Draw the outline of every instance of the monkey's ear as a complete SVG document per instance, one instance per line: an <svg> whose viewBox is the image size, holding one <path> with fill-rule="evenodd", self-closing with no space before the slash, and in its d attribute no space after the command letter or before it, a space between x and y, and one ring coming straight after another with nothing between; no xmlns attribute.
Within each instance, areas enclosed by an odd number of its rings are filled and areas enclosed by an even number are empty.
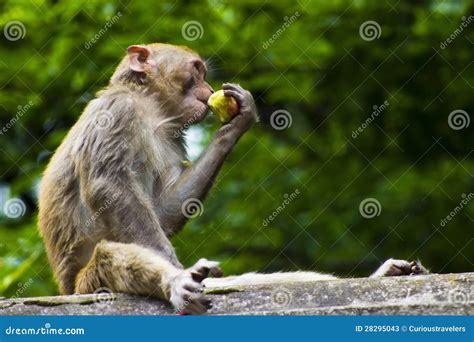
<svg viewBox="0 0 474 342"><path fill-rule="evenodd" d="M130 68L135 71L140 72L144 72L147 64L152 64L148 58L151 54L151 50L147 46L141 45L130 45L127 50L130 60Z"/></svg>

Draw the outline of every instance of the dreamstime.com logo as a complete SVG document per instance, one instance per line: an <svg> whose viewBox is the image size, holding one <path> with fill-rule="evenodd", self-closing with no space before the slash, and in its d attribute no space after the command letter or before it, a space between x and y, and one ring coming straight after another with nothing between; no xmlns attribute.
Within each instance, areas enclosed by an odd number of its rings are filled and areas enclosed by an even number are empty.
<svg viewBox="0 0 474 342"><path fill-rule="evenodd" d="M113 18L108 19L102 28L88 41L84 44L85 49L89 49L118 21L122 17L122 13L120 11L112 17Z"/></svg>
<svg viewBox="0 0 474 342"><path fill-rule="evenodd" d="M17 198L11 198L5 202L3 208L3 212L5 216L12 219L16 219L25 215L26 211L26 206L24 202L21 199Z"/></svg>
<svg viewBox="0 0 474 342"><path fill-rule="evenodd" d="M199 289L197 290L195 290L191 291L191 295L178 307L175 308L174 313L178 315L182 315L187 313L187 312L186 308L203 294L202 293Z"/></svg>
<svg viewBox="0 0 474 342"><path fill-rule="evenodd" d="M33 102L30 100L27 104L23 106L22 105L18 105L16 114L0 129L0 135L3 135L8 132L9 129L14 126L25 113L33 106Z"/></svg>
<svg viewBox="0 0 474 342"><path fill-rule="evenodd" d="M122 193L120 192L116 192L118 193L113 194L111 198L107 199L101 207L95 212L93 214L85 223L86 228L87 227L94 223L100 215L101 215L119 198Z"/></svg>
<svg viewBox="0 0 474 342"><path fill-rule="evenodd" d="M194 21L189 21L183 24L181 31L182 35L183 38L188 41L194 41L202 38L204 33L204 29L201 23L198 21L192 20Z"/></svg>
<svg viewBox="0 0 474 342"><path fill-rule="evenodd" d="M300 14L297 10L294 14L289 17L287 16L284 17L284 22L270 38L262 44L263 49L266 49L276 41L300 16Z"/></svg>
<svg viewBox="0 0 474 342"><path fill-rule="evenodd" d="M270 117L270 124L273 129L278 130L283 130L288 128L291 127L292 123L292 118L291 114L287 111L283 109L280 109L273 112Z"/></svg>
<svg viewBox="0 0 474 342"><path fill-rule="evenodd" d="M458 28L444 41L440 43L440 48L444 50L447 46L453 42L464 30L466 28L474 21L474 16L470 15L469 17L464 16L462 17L462 21Z"/></svg>
<svg viewBox="0 0 474 342"><path fill-rule="evenodd" d="M470 123L470 118L469 114L465 111L460 109L459 109L452 111L448 116L448 124L451 129L456 130L460 130L469 127Z"/></svg>
<svg viewBox="0 0 474 342"><path fill-rule="evenodd" d="M366 21L360 25L359 30L359 34L362 39L366 41L372 41L380 38L382 31L381 27L380 26L376 21L371 20L367 21Z"/></svg>
<svg viewBox="0 0 474 342"><path fill-rule="evenodd" d="M10 326L5 329L5 334L8 335L85 335L85 329L81 328L53 328L50 323L45 323L43 327L35 328L18 328Z"/></svg>
<svg viewBox="0 0 474 342"><path fill-rule="evenodd" d="M180 125L179 129L174 132L174 137L177 138L178 138L184 135L187 129L195 123L202 115L202 113L197 112L181 126Z"/></svg>
<svg viewBox="0 0 474 342"><path fill-rule="evenodd" d="M287 306L291 303L292 299L292 295L290 291L283 287L282 287L275 289L271 294L271 300L273 304L280 306Z"/></svg>
<svg viewBox="0 0 474 342"><path fill-rule="evenodd" d="M4 35L7 40L12 41L17 41L24 38L26 35L26 28L24 24L20 21L14 20L16 21L11 21L7 23L4 27Z"/></svg>
<svg viewBox="0 0 474 342"><path fill-rule="evenodd" d="M373 110L371 114L357 129L352 132L352 138L355 139L359 136L358 135L362 133L371 123L373 121L389 106L389 102L388 101L384 101L380 106L375 105L373 106Z"/></svg>
<svg viewBox="0 0 474 342"><path fill-rule="evenodd" d="M262 221L262 225L266 227L271 222L292 202L300 193L299 189L295 189L295 191L290 194L284 194L284 199L278 207L266 218Z"/></svg>
<svg viewBox="0 0 474 342"><path fill-rule="evenodd" d="M362 217L369 219L373 218L380 215L382 210L382 207L380 203L377 199L373 198L367 198L363 200L362 200L359 206L359 211Z"/></svg>
<svg viewBox="0 0 474 342"><path fill-rule="evenodd" d="M187 198L182 204L181 209L182 213L185 217L189 219L197 217L202 215L204 211L204 207L203 202L196 198Z"/></svg>
<svg viewBox="0 0 474 342"><path fill-rule="evenodd" d="M108 110L102 109L97 114L94 119L94 123L97 128L100 129L107 129L111 128L114 122L114 117L112 113Z"/></svg>
<svg viewBox="0 0 474 342"><path fill-rule="evenodd" d="M474 197L474 193L470 192L472 193L466 194L468 195L464 194L461 195L462 199L458 205L444 218L443 217L440 221L440 226L443 227L457 215L464 207L468 205L468 204Z"/></svg>
<svg viewBox="0 0 474 342"><path fill-rule="evenodd" d="M33 279L29 278L25 283L21 283L21 282L17 284L17 289L14 295L9 298L12 299L13 299L21 297L22 294L34 283Z"/></svg>
<svg viewBox="0 0 474 342"><path fill-rule="evenodd" d="M458 288L453 288L455 289L450 290L448 295L449 299L450 302L456 305L463 305L467 304L470 300L470 295L466 290Z"/></svg>

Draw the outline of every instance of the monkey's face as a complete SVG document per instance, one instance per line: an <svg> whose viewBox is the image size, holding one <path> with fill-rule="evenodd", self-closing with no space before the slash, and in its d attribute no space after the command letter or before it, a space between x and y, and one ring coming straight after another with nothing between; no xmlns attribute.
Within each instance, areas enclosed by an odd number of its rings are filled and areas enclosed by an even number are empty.
<svg viewBox="0 0 474 342"><path fill-rule="evenodd" d="M128 48L128 57L125 64L125 68L132 71L132 75L139 76L138 81L145 84L154 91L160 100L160 105L166 116L172 117L182 125L188 125L199 122L204 119L208 111L207 101L214 91L205 80L207 68L202 59L190 49L166 44L151 44L149 45L133 45Z"/></svg>
<svg viewBox="0 0 474 342"><path fill-rule="evenodd" d="M210 85L205 80L207 69L203 61L200 58L192 57L183 63L184 69L181 75L181 80L179 81L182 85L181 101L177 104L181 108L177 108L178 112L182 114L182 118L181 120L183 124L187 123L190 124L198 122L205 118L208 111L207 101L214 91Z"/></svg>

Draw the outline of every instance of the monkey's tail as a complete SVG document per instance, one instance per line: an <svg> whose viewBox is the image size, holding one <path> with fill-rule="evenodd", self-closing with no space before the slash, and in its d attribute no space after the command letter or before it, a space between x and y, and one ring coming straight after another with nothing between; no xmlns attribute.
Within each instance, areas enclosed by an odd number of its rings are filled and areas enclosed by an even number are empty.
<svg viewBox="0 0 474 342"><path fill-rule="evenodd" d="M254 285L266 285L286 283L312 281L329 280L338 279L334 276L329 274L324 274L313 272L298 271L300 272L280 272L267 274L261 273L254 273L256 272L242 274L237 276L231 276L223 278L208 278L203 281L204 285L209 288Z"/></svg>

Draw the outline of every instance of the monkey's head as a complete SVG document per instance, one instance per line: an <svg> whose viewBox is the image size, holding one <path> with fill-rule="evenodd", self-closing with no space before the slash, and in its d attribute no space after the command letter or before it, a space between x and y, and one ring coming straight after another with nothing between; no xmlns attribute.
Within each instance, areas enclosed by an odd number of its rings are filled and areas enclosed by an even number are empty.
<svg viewBox="0 0 474 342"><path fill-rule="evenodd" d="M182 124L190 124L201 121L206 115L208 111L207 101L213 92L212 88L205 80L207 68L205 63L198 54L186 47L177 46L166 44L156 43L147 45L133 45L128 48L128 54L122 61L112 77L111 83L124 83L134 87L144 87L156 97L163 112L161 113L169 117L176 117L176 121Z"/></svg>

